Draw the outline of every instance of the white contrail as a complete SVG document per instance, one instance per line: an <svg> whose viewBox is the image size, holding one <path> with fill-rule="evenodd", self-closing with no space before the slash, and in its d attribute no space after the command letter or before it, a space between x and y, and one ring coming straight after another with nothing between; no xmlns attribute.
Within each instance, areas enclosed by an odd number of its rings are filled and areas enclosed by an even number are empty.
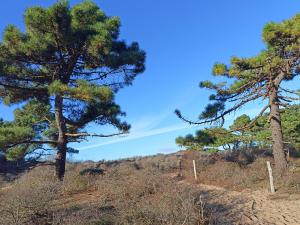
<svg viewBox="0 0 300 225"><path fill-rule="evenodd" d="M122 138L122 137L109 141L86 146L78 148L78 150L82 150L89 149L106 145L108 145L126 141L138 139L146 137L158 135L176 131L185 129L190 128L192 127L185 124L179 124L177 125L176 125L160 128L142 132L136 132L129 134L129 135Z"/></svg>
<svg viewBox="0 0 300 225"><path fill-rule="evenodd" d="M138 139L163 134L185 129L193 128L194 127L183 123L175 125L154 129L154 127L159 125L163 121L172 114L174 109L182 107L193 99L191 96L196 97L195 92L188 91L185 89L183 93L187 93L184 96L180 95L180 99L176 100L176 104L172 104L166 109L159 113L154 115L147 115L134 122L132 128L132 132L125 136L117 137L109 141L89 145L77 148L79 150L84 150L112 144Z"/></svg>

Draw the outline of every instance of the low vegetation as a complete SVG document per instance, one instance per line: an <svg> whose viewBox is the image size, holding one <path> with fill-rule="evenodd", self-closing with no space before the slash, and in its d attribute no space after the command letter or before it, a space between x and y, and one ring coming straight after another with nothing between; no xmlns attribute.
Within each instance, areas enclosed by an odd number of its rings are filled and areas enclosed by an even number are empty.
<svg viewBox="0 0 300 225"><path fill-rule="evenodd" d="M150 167L139 169L132 164L125 161L117 165L110 167L105 174L87 174L81 175L81 171L87 171L87 167L83 169L81 164L76 165L72 164L68 165L67 174L62 186L59 185L52 173L50 167L38 167L24 174L1 192L1 215L0 224L86 224L139 224L143 225L148 224L203 224L207 223L206 210L199 199L200 195L196 190L186 187L181 187L169 177L164 175L158 168ZM97 166L89 164L90 167Z"/></svg>
<svg viewBox="0 0 300 225"><path fill-rule="evenodd" d="M211 205L206 202L205 193L196 187L198 183L223 187L233 190L258 189L268 190L268 177L265 162L272 159L270 153L252 150L246 150L242 152L231 152L210 154L193 151L184 151L168 155L159 155L148 157L139 157L121 160L111 161L68 163L65 178L62 185L55 177L51 166L41 165L23 174L16 180L5 184L0 192L0 211L1 215L0 224L6 225L13 224L68 224L76 225L90 224L105 225L116 224L125 225L129 224L146 225L168 225L185 224L192 225L215 224L222 224L223 218L218 215L219 205ZM300 159L291 158L290 163L290 170L289 175L276 182L277 193L300 194ZM192 160L196 161L199 180L195 181L193 175Z"/></svg>
<svg viewBox="0 0 300 225"><path fill-rule="evenodd" d="M184 155L185 159L184 162L188 165L184 165L183 176L191 182L194 180L193 169L191 164L191 160L195 159L198 173L198 180L197 182L226 188L231 190L235 190L239 191L247 189L255 190L260 189L268 190L269 186L268 173L266 165L266 161L271 161L274 167L274 162L269 151L263 151L256 149L246 149L238 152L232 151L228 151L224 153L214 154L205 154L193 151L189 151L189 153ZM291 158L289 161L289 171L284 176L279 179L275 179L275 186L277 190L277 193L300 194L300 162L299 158Z"/></svg>

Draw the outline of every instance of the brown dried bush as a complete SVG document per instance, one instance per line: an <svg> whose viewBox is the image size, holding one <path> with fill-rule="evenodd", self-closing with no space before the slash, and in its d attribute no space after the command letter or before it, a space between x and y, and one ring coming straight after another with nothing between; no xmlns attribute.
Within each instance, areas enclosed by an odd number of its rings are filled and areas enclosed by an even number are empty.
<svg viewBox="0 0 300 225"><path fill-rule="evenodd" d="M56 212L53 224L80 225L90 224L107 225L113 224L120 225L127 225L131 224L142 225L178 225L176 224L197 225L208 224L204 203L199 198L199 193L195 190L182 186L180 186L169 177L161 173L159 169L151 168L141 169L137 169L130 163L125 163L114 166L108 173L97 179L94 184L96 199L88 205L79 203L71 208L67 210Z"/></svg>
<svg viewBox="0 0 300 225"><path fill-rule="evenodd" d="M0 224L5 225L22 225L43 224L47 224L48 218L50 214L50 210L52 202L58 197L60 184L56 180L54 176L51 176L50 169L47 167L39 167L29 172L24 174L21 178L15 181L10 187L5 190L5 194L1 194L0 205Z"/></svg>
<svg viewBox="0 0 300 225"><path fill-rule="evenodd" d="M204 199L209 198L208 194L198 190L197 186L187 184L194 182L192 160L196 160L199 183L211 184L237 190L248 188L268 188L268 176L266 166L266 161L271 159L264 157L255 157L254 162L240 163L233 161L228 161L222 154L202 154L198 152L190 152L179 157L173 154L169 156L161 155L150 157L95 163L69 164L64 182L57 182L53 175L53 168L39 167L27 173L11 185L9 189L0 192L0 215L0 224L37 224L42 225L50 224L57 225L61 224L72 225L127 225L131 224L140 225L176 225L182 224L189 225L222 224L222 219L218 215L217 206L211 205L206 205ZM291 168L292 174L284 177L280 181L275 180L276 187L285 192L299 193L300 181L300 173L296 171L300 165L300 161L292 161L295 168ZM179 160L181 160L183 169L183 175L187 182L179 182L171 176L178 172ZM98 171L97 168L105 169L104 173L80 173L80 171ZM248 151L245 157L252 160L252 157ZM238 160L244 160L239 155Z"/></svg>

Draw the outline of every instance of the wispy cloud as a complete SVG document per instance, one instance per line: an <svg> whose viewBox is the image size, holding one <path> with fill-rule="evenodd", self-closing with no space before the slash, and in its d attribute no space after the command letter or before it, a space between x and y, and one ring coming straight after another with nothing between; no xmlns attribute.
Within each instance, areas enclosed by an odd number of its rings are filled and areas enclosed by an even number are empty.
<svg viewBox="0 0 300 225"><path fill-rule="evenodd" d="M144 115L130 124L132 124L132 128L129 134L125 136L121 136L113 138L111 140L100 143L95 143L81 147L77 148L79 150L83 150L90 149L102 146L125 142L132 140L140 139L152 136L154 136L186 129L190 128L192 127L184 123L180 123L173 125L166 126L162 127L162 123L172 116L176 117L174 113L175 108L182 107L195 98L195 93L191 92L189 88L182 91L183 94L179 95L175 101L161 111L157 113L153 114Z"/></svg>
<svg viewBox="0 0 300 225"><path fill-rule="evenodd" d="M152 129L156 127L163 121L172 114L172 111L170 110L165 110L164 112L160 113L157 115L147 115L140 118L132 123L132 127L131 131L134 132L144 131Z"/></svg>
<svg viewBox="0 0 300 225"><path fill-rule="evenodd" d="M104 142L90 145L88 145L77 149L82 150L90 149L106 145L114 144L127 141L139 139L152 136L159 135L167 133L174 132L180 130L191 128L191 127L185 124L176 124L178 125L174 125L161 128L153 129L148 131L140 132L131 132L133 133L126 135L128 136L119 137L119 138Z"/></svg>

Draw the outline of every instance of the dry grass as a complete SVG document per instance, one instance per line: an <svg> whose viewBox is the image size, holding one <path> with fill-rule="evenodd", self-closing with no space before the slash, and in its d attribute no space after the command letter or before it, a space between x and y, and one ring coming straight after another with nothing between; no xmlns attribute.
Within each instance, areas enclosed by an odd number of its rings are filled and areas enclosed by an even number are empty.
<svg viewBox="0 0 300 225"><path fill-rule="evenodd" d="M241 190L247 188L259 188L266 187L267 183L266 176L267 178L267 172L265 168L265 161L262 159L258 159L253 163L247 166L241 166L233 162L218 161L213 164L208 165L204 166L200 164L197 169L198 173L198 182L219 186L234 190Z"/></svg>
<svg viewBox="0 0 300 225"><path fill-rule="evenodd" d="M107 225L112 224L127 225L131 224L142 225L148 225L152 224L159 225L176 225L182 224L193 225L210 224L206 217L208 213L199 199L199 193L192 189L178 186L175 181L161 173L159 169L154 167L144 168L138 168L132 163L125 162L114 166L104 175L79 175L83 165L69 165L65 181L62 183L56 181L52 175L53 171L47 167L42 168L38 167L28 173L25 174L12 185L10 190L3 192L1 204L0 208L2 216L0 220L0 224L6 225L15 224L37 224L41 225L52 224L80 225L93 224L98 224ZM71 198L71 204L67 203Z"/></svg>
<svg viewBox="0 0 300 225"><path fill-rule="evenodd" d="M256 150L253 152L246 150L248 152L237 152L221 154L205 154L197 152L186 152L182 160L184 165L183 174L185 178L191 182L195 182L193 173L192 160L196 160L197 169L198 183L213 185L226 188L230 190L235 190L240 191L246 189L251 189L255 190L259 189L263 189L267 190L269 187L268 173L266 165L266 161L274 162L267 152L260 152ZM275 176L275 185L277 190L281 193L296 194L300 194L300 159L293 158L289 163L289 170L283 177L277 178Z"/></svg>
<svg viewBox="0 0 300 225"><path fill-rule="evenodd" d="M51 176L51 170L46 167L34 169L30 172L25 174L19 179L13 183L10 187L5 190L5 194L0 195L0 212L1 216L0 219L0 224L13 224L17 225L36 224L42 224L46 222L49 215L49 209L51 206L52 201L58 197L59 189L59 184L53 176Z"/></svg>
<svg viewBox="0 0 300 225"><path fill-rule="evenodd" d="M51 224L82 225L127 225L131 224L140 225L189 225L222 224L222 219L218 215L217 211L213 211L214 206L208 206L201 198L202 193L195 186L183 185L179 183L177 177L173 178L169 175L179 173L179 161L181 161L183 178L188 182L194 183L192 165L192 160L196 160L199 182L223 187L233 190L268 188L267 172L265 162L271 158L249 152L241 154L234 153L230 154L203 154L196 152L182 152L177 154L121 160L95 163L91 162L68 164L64 182L57 182L53 173L53 168L46 166L40 166L24 174L21 178L10 184L10 188L0 191L0 224L6 225L15 224L30 224L47 225ZM280 193L300 193L300 159L291 162L290 173L280 180L276 180L276 186ZM3 181L2 186L8 185Z"/></svg>

